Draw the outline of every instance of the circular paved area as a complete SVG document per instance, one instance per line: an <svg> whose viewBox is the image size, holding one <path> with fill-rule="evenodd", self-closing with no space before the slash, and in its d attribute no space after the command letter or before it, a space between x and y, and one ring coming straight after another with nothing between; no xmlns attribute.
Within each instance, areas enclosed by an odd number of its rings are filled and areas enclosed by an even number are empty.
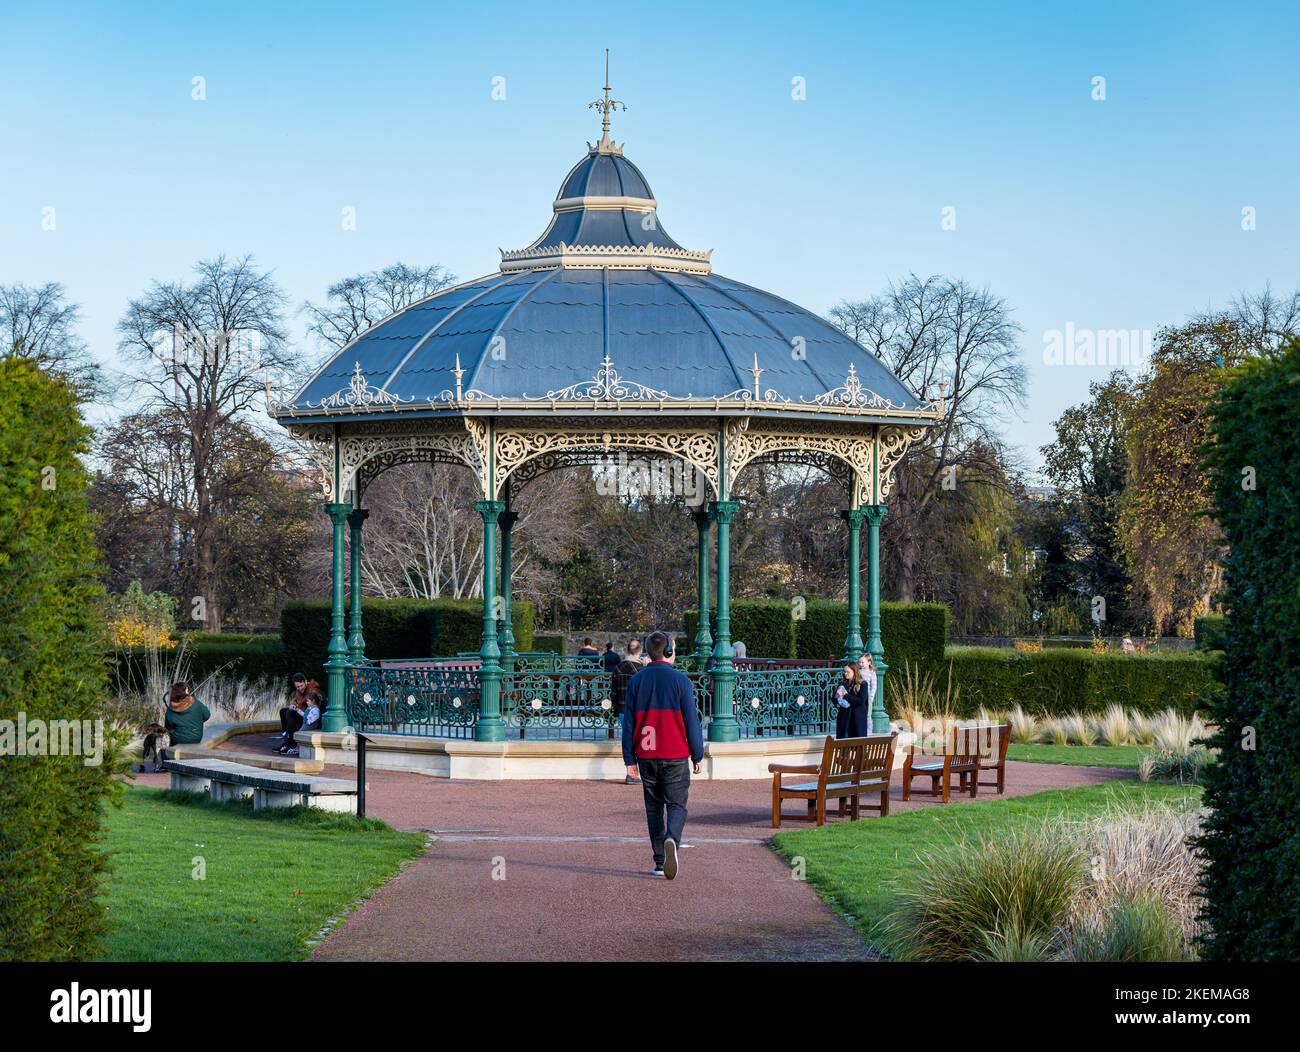
<svg viewBox="0 0 1300 1052"><path fill-rule="evenodd" d="M694 781L679 878L671 883L653 876L640 787L608 782L538 781L453 781L412 774L371 770L368 776L367 812L400 828L432 832L436 837L428 852L365 903L312 953L316 960L820 960L869 959L870 951L851 928L827 908L810 885L793 879L789 868L770 847L770 781ZM1008 762L1008 797L1132 776L1129 771ZM225 748L262 751L265 735L232 739ZM895 786L891 808L937 806L921 796L904 805ZM354 778L353 768L328 767L331 777ZM165 776L140 776L146 785Z"/></svg>

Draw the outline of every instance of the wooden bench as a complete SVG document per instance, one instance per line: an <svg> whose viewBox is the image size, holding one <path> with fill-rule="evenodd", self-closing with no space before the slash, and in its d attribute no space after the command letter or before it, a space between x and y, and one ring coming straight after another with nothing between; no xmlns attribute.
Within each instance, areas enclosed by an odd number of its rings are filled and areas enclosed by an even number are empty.
<svg viewBox="0 0 1300 1052"><path fill-rule="evenodd" d="M782 800L803 798L807 803L807 815L784 815L783 817L814 822L819 826L825 825L827 799L835 799L839 802L838 813L844 814L844 802L848 800L850 820L857 821L861 807L877 810L885 817L889 812L889 790L896 734L847 739L826 736L821 763L814 765L769 764L768 771L773 774L772 815L773 828L780 828ZM786 783L783 775L815 775L813 780ZM879 796L879 804L866 804L859 801L862 795Z"/></svg>
<svg viewBox="0 0 1300 1052"><path fill-rule="evenodd" d="M930 796L940 796L945 804L949 802L953 775L958 776L958 791L976 798L979 786L996 787L999 795L1005 791L1005 757L1010 735L1010 724L979 724L957 723L943 733L941 743L935 746L920 739L909 748L903 764L903 800L910 800L912 780L919 775L931 778ZM996 770L996 779L991 782L979 782L980 770Z"/></svg>
<svg viewBox="0 0 1300 1052"><path fill-rule="evenodd" d="M981 724L976 727L979 734L979 768L974 776L977 787L995 788L998 795L1004 795L1006 755L1011 736L1011 726L1008 722L999 724ZM994 772L994 778L990 781L979 780L980 774L988 771Z"/></svg>
<svg viewBox="0 0 1300 1052"><path fill-rule="evenodd" d="M171 789L194 792L208 792L215 802L252 797L254 810L275 807L310 806L334 812L356 813L356 783L312 774L302 774L271 770L223 760L168 760L163 763L163 768L171 773Z"/></svg>

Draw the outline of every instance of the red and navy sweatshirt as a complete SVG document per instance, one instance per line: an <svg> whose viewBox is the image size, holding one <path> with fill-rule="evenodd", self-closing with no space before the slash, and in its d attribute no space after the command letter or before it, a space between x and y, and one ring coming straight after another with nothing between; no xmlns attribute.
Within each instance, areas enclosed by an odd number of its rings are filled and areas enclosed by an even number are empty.
<svg viewBox="0 0 1300 1052"><path fill-rule="evenodd" d="M622 718L622 748L625 765L631 766L639 759L675 760L689 757L694 764L702 762L704 752L702 732L693 689L689 678L665 660L653 661L632 676L628 683Z"/></svg>

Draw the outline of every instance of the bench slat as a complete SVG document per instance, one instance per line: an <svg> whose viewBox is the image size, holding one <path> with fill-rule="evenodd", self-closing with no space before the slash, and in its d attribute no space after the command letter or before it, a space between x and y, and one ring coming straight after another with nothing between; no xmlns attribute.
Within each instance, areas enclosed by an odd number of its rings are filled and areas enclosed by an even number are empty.
<svg viewBox="0 0 1300 1052"><path fill-rule="evenodd" d="M279 792L300 792L312 795L343 795L356 793L356 783L340 779L275 771L227 761L210 760L200 761L166 760L163 765L164 769L184 776L204 778Z"/></svg>

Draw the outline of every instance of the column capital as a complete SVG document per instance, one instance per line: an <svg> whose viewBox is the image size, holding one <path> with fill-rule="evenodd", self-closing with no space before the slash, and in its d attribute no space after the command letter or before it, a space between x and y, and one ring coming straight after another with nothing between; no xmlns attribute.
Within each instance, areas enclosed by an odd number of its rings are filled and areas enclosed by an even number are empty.
<svg viewBox="0 0 1300 1052"><path fill-rule="evenodd" d="M347 518L349 525L356 529L361 528L363 524L369 516L369 510L357 508L353 510L349 513Z"/></svg>
<svg viewBox="0 0 1300 1052"><path fill-rule="evenodd" d="M503 532L509 532L519 520L519 513L510 510L506 510L501 512L497 518L498 525Z"/></svg>
<svg viewBox="0 0 1300 1052"><path fill-rule="evenodd" d="M715 521L724 525L729 524L733 516L739 509L739 502L731 500L719 500L710 503L709 510Z"/></svg>
<svg viewBox="0 0 1300 1052"><path fill-rule="evenodd" d="M474 505L475 510L481 515L486 523L497 523L499 516L505 511L505 502L500 500L477 500Z"/></svg>
<svg viewBox="0 0 1300 1052"><path fill-rule="evenodd" d="M322 508L330 517L332 521L336 524L342 525L346 522L348 517L354 509L350 503L324 503Z"/></svg>
<svg viewBox="0 0 1300 1052"><path fill-rule="evenodd" d="M866 507L860 506L858 507L840 509L840 515L847 522L851 529L860 529L867 517L867 512Z"/></svg>
<svg viewBox="0 0 1300 1052"><path fill-rule="evenodd" d="M876 527L880 526L887 514L887 505L883 504L865 505L862 510L866 513L867 520L869 524Z"/></svg>
<svg viewBox="0 0 1300 1052"><path fill-rule="evenodd" d="M707 506L698 510L691 512L691 518L699 530L704 531L715 520L711 506Z"/></svg>

